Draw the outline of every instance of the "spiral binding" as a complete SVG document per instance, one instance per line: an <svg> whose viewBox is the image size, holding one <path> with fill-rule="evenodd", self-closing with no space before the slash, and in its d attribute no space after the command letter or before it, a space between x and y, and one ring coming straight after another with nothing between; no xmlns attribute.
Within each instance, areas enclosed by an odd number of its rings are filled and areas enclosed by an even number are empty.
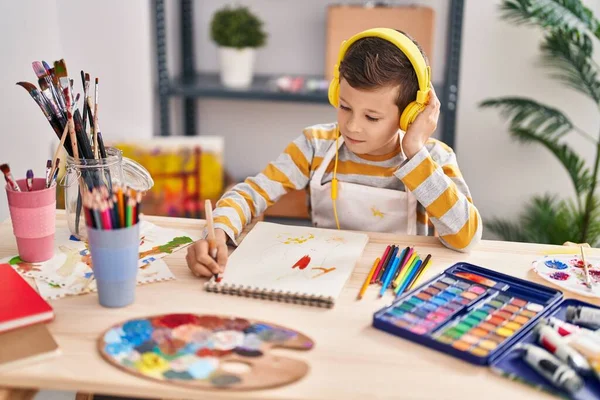
<svg viewBox="0 0 600 400"><path fill-rule="evenodd" d="M323 308L332 308L335 301L333 297L327 296L320 296L297 292L279 290L275 291L262 288L242 285L219 283L212 280L205 283L204 287L206 291L216 293L267 300L313 306Z"/></svg>

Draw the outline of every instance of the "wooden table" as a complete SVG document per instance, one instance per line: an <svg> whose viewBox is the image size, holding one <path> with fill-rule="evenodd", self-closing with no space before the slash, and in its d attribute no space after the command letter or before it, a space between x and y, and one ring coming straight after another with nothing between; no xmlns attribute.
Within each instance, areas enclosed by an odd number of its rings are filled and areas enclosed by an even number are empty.
<svg viewBox="0 0 600 400"><path fill-rule="evenodd" d="M381 255L387 244L412 245L422 254L432 253L433 264L426 274L426 279L459 261L466 261L522 278L543 282L529 271L531 262L545 252L557 250L558 246L551 246L493 241L483 241L469 255L447 250L435 238L371 234L371 239L334 309L324 309L207 293L202 288L203 280L194 277L186 266L184 249L165 259L177 279L169 282L156 283L137 287L135 305L121 309L106 309L99 306L96 293L51 301L57 317L48 327L62 349L62 356L0 374L0 386L16 388L40 388L148 398L339 399L407 398L414 399L465 399L481 397L486 399L551 398L526 386L495 375L488 368L475 366L375 329L371 325L373 313L391 300L391 296L377 299L377 288L372 286L362 301L356 301L356 295L375 258ZM307 352L294 352L293 356L306 360L311 368L307 376L293 384L272 390L240 392L190 390L131 376L108 364L97 353L96 340L106 328L125 319L169 312L214 313L261 319L297 329L316 341L315 349ZM159 217L145 217L159 226L178 228L189 232L198 231L204 226L202 221ZM16 254L16 246L9 220L0 225L0 257ZM58 212L57 226L66 226L64 215ZM591 248L588 255L593 255L596 250Z"/></svg>

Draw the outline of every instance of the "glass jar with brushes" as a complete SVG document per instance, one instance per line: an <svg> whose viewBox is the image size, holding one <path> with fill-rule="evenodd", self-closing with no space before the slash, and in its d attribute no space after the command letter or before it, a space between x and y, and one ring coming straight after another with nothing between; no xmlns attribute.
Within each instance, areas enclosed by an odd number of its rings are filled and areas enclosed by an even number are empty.
<svg viewBox="0 0 600 400"><path fill-rule="evenodd" d="M154 183L150 173L140 164L122 155L122 151L112 147L106 147L106 158L88 159L81 158L77 160L67 154L66 159L66 172L60 183L63 188L66 214L70 233L80 240L87 240L87 233L80 189L82 183L89 187L103 185L110 189L115 185L124 185L140 193L146 192L153 187Z"/></svg>

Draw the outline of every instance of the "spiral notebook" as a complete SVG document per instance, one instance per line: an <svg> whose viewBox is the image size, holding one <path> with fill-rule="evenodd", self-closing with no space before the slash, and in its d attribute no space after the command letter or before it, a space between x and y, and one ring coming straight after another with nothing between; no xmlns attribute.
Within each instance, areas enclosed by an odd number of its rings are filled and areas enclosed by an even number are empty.
<svg viewBox="0 0 600 400"><path fill-rule="evenodd" d="M333 307L346 282L350 276L368 241L367 234L299 226L291 226L259 221L229 258L226 268L219 283L212 279L205 284L205 290L212 292L323 307Z"/></svg>

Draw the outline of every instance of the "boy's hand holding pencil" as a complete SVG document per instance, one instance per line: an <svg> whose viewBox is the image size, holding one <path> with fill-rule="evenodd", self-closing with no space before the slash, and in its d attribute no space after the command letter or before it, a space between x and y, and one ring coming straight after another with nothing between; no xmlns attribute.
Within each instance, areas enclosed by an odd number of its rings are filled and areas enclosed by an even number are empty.
<svg viewBox="0 0 600 400"><path fill-rule="evenodd" d="M206 240L199 240L189 247L187 252L186 259L188 266L194 275L205 277L214 277L217 282L220 278L217 276L223 272L228 258L227 237L226 233L220 229L214 229L214 224L212 216L212 204L207 199L205 208L206 214L208 235Z"/></svg>

